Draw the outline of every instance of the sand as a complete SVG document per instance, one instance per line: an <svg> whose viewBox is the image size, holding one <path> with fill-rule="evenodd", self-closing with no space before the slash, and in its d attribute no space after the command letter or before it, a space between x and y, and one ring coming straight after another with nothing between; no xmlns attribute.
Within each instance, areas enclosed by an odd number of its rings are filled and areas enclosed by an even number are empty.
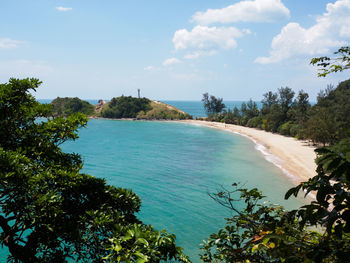
<svg viewBox="0 0 350 263"><path fill-rule="evenodd" d="M315 147L310 146L307 142L284 136L256 129L236 125L213 122L194 120L186 120L180 122L210 127L239 134L248 137L256 143L256 147L265 157L269 161L273 163L281 169L291 182L298 184L303 181L306 181L310 178L316 175L316 165L314 161L316 157L315 151Z"/></svg>

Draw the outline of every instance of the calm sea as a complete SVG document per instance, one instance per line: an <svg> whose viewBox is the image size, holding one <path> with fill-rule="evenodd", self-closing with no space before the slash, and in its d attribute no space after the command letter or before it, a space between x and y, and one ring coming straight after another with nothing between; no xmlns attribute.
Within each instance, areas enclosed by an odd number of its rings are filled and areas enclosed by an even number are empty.
<svg viewBox="0 0 350 263"><path fill-rule="evenodd" d="M253 142L243 137L231 133L194 125L172 122L97 120L90 120L87 128L80 129L80 137L77 141L65 143L63 147L63 151L80 153L84 160L84 172L106 179L109 184L132 189L142 200L142 208L139 216L146 224L151 224L158 230L165 229L170 233L176 234L178 245L182 246L194 262L199 262L199 247L203 240L223 226L225 217L230 217L230 211L217 204L207 194L216 191L222 186L229 188L234 181L244 183L247 188L257 187L262 190L269 200L275 203L281 203L290 208L299 206L303 203L299 200L283 201L283 195L292 185L277 167L266 161L260 152L256 150ZM4 262L7 251L3 250L0 262Z"/></svg>

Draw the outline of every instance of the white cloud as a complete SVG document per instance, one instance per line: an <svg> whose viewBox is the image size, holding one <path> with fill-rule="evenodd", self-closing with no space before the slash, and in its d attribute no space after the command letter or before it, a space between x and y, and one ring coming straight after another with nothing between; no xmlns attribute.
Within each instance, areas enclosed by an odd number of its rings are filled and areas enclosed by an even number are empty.
<svg viewBox="0 0 350 263"><path fill-rule="evenodd" d="M191 30L193 31L189 31L185 29L181 29L176 31L172 40L174 44L176 50L190 50L191 54L186 55L186 58L190 58L192 55L192 58L198 57L201 55L211 55L218 51L216 50L222 49L226 50L236 48L237 44L236 39L241 37L245 34L234 27L212 27L202 26L198 25Z"/></svg>
<svg viewBox="0 0 350 263"><path fill-rule="evenodd" d="M175 64L181 63L182 62L178 59L174 57L172 58L167 59L163 62L163 66L169 66Z"/></svg>
<svg viewBox="0 0 350 263"><path fill-rule="evenodd" d="M184 57L186 59L195 59L201 56L212 56L218 53L217 52L216 50L211 50L209 51L195 51L191 53L187 53Z"/></svg>
<svg viewBox="0 0 350 263"><path fill-rule="evenodd" d="M252 33L250 29L242 29L242 32L248 35Z"/></svg>
<svg viewBox="0 0 350 263"><path fill-rule="evenodd" d="M73 9L70 7L64 7L60 6L55 8L57 9L57 10L61 12L65 12L70 11Z"/></svg>
<svg viewBox="0 0 350 263"><path fill-rule="evenodd" d="M21 42L16 40L13 40L9 38L0 38L0 50L1 48L8 49L13 48L17 48Z"/></svg>
<svg viewBox="0 0 350 263"><path fill-rule="evenodd" d="M304 55L308 55L313 56L322 54L326 54L333 48L337 48L343 45L348 45L350 38L350 0L337 0L334 4L328 3L326 9L328 11L318 18L316 20L316 24L309 28L304 28L297 23L290 23L285 26L277 36L273 38L271 46L270 55L267 57L259 57L254 61L257 63L265 64L278 62L293 56Z"/></svg>
<svg viewBox="0 0 350 263"><path fill-rule="evenodd" d="M290 14L289 10L283 4L280 0L255 0L253 1L242 1L232 5L226 7L221 9L209 9L204 12L197 12L193 15L192 20L197 23L203 25L208 25L214 23L222 23L245 22L270 22L282 19L289 18Z"/></svg>

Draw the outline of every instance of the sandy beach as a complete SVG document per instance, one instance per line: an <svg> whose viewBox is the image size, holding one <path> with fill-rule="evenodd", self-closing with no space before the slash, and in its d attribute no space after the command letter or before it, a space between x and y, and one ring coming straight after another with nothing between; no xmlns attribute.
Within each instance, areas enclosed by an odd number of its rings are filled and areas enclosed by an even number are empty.
<svg viewBox="0 0 350 263"><path fill-rule="evenodd" d="M265 157L269 161L273 163L281 169L288 178L291 181L296 184L307 180L316 175L316 165L314 161L316 155L314 151L315 147L310 146L304 141L297 140L293 138L271 133L261 130L236 125L213 122L194 120L186 120L180 122L196 125L206 126L239 134L248 137L256 143L256 147Z"/></svg>

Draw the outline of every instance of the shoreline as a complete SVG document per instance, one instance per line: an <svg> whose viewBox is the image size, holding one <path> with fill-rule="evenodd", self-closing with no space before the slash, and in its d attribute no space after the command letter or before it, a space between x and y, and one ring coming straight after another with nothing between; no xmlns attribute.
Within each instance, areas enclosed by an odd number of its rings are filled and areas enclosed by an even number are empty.
<svg viewBox="0 0 350 263"><path fill-rule="evenodd" d="M116 119L99 117L89 117L89 119L120 120L118 121L149 121L172 122L208 127L232 133L245 137L255 143L255 149L261 153L267 161L279 168L289 181L296 185L309 179L316 175L316 166L315 162L316 154L314 151L316 147L311 146L305 141L298 140L294 138L257 129L231 124L198 120L145 120L129 118Z"/></svg>
<svg viewBox="0 0 350 263"><path fill-rule="evenodd" d="M237 134L246 137L255 143L255 148L264 155L264 158L268 161L272 163L280 169L292 183L296 185L313 177L316 175L316 165L314 161L316 157L316 153L314 151L316 148L307 144L307 142L298 140L294 138L268 132L252 128L230 124L221 123L196 120L179 120L178 122L208 127L217 129Z"/></svg>

